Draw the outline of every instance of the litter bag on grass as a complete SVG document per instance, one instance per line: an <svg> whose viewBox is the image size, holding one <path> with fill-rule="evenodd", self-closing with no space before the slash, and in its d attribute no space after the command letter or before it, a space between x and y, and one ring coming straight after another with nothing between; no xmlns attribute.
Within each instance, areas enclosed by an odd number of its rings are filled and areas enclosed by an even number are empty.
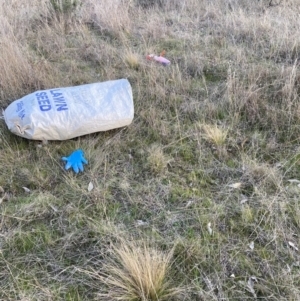
<svg viewBox="0 0 300 301"><path fill-rule="evenodd" d="M19 136L30 139L39 140L64 140L100 131L104 131L129 125L133 121L134 109L131 85L127 79L121 79L99 83L95 83L72 87L60 88L38 91L30 94L10 104L4 112L5 121L10 131Z"/></svg>

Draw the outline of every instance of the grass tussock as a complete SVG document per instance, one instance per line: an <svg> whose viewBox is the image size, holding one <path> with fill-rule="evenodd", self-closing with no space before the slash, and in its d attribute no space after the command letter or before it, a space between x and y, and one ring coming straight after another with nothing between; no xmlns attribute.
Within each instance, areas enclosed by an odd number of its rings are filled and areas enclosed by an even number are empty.
<svg viewBox="0 0 300 301"><path fill-rule="evenodd" d="M123 241L119 246L115 246L113 249L114 258L111 258L103 267L107 277L101 278L106 286L108 286L108 293L100 296L109 300L128 300L126 301L139 300L147 301L154 300L167 300L179 294L180 290L179 288L173 288L168 278L171 266L172 252L167 253L151 248L145 244L141 247L136 244L138 243L130 243Z"/></svg>
<svg viewBox="0 0 300 301"><path fill-rule="evenodd" d="M221 157L226 157L227 153L226 148L226 141L228 133L228 129L224 129L216 124L212 125L208 124L203 125L199 127L202 128L203 132L203 137L207 142L211 144L216 151L218 157L223 158Z"/></svg>
<svg viewBox="0 0 300 301"><path fill-rule="evenodd" d="M169 162L170 164L170 158L166 155L164 153L163 148L158 145L151 145L148 151L149 152L147 162L148 160L148 165L150 170L153 172L158 174L164 172L166 169Z"/></svg>
<svg viewBox="0 0 300 301"><path fill-rule="evenodd" d="M44 142L23 139L9 132L4 120L0 120L0 300L60 301L113 300L144 301L149 300L298 300L300 295L299 260L300 240L298 236L300 224L299 198L300 186L300 107L300 69L299 0L279 1L225 1L117 0L112 1L78 0L3 0L0 5L0 109L5 109L12 101L37 90L127 78L132 86L135 112L134 120L128 127L84 136L64 141ZM62 158L79 148L83 149L88 162L83 173L76 174L65 170ZM172 64L164 66L145 58L149 54L159 55L162 51Z"/></svg>
<svg viewBox="0 0 300 301"><path fill-rule="evenodd" d="M130 52L127 52L124 57L125 62L130 68L138 70L137 69L139 68L140 64L140 59L138 55Z"/></svg>
<svg viewBox="0 0 300 301"><path fill-rule="evenodd" d="M210 142L216 146L222 146L225 144L227 136L227 130L224 130L216 125L211 125L205 124L204 126L203 124L204 138L205 139Z"/></svg>

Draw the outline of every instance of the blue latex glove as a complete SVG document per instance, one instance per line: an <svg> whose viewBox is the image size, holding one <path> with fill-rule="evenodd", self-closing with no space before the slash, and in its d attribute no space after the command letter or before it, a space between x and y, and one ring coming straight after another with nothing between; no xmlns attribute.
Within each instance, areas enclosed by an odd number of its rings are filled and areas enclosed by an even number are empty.
<svg viewBox="0 0 300 301"><path fill-rule="evenodd" d="M68 157L62 157L62 160L66 161L65 169L67 170L72 167L75 173L78 173L79 171L83 172L84 168L83 167L83 163L86 164L89 162L84 158L84 152L80 149L79 149L75 151Z"/></svg>

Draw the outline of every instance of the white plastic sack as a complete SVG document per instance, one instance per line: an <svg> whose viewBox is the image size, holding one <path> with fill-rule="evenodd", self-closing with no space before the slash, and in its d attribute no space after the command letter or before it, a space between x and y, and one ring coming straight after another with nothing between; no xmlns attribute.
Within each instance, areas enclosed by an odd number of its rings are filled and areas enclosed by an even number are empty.
<svg viewBox="0 0 300 301"><path fill-rule="evenodd" d="M134 110L132 92L130 84L127 79L122 79L105 82L89 84L74 87L60 88L38 91L30 94L10 104L4 112L5 121L9 129L14 133L25 138L37 140L64 140L100 131L104 131L129 125L133 121Z"/></svg>

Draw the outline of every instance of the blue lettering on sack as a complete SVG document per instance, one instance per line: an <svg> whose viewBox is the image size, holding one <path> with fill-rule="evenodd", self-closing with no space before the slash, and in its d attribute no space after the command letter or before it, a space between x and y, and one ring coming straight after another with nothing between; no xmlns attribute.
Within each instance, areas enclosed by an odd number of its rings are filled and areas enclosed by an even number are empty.
<svg viewBox="0 0 300 301"><path fill-rule="evenodd" d="M50 90L50 92L53 97L54 102L57 109L57 111L69 110L66 102L63 96L63 93L59 92L59 89L54 89L56 90Z"/></svg>
<svg viewBox="0 0 300 301"><path fill-rule="evenodd" d="M51 106L50 101L48 97L46 92L40 92L35 94L41 111L47 111L51 110Z"/></svg>
<svg viewBox="0 0 300 301"><path fill-rule="evenodd" d="M25 109L21 110L23 111L20 111L20 113L18 115L22 121L25 116Z"/></svg>
<svg viewBox="0 0 300 301"><path fill-rule="evenodd" d="M23 101L21 101L17 103L17 108L16 112L18 112L22 110L23 106L24 106Z"/></svg>
<svg viewBox="0 0 300 301"><path fill-rule="evenodd" d="M54 89L56 90L49 90L51 94L53 100L57 110L58 111L68 110L68 107L64 97L63 98L63 93L59 92L59 89ZM49 98L47 94L47 92L39 92L35 94L36 97L41 111L48 111L52 109L51 103Z"/></svg>
<svg viewBox="0 0 300 301"><path fill-rule="evenodd" d="M25 109L23 109L24 105L23 101L21 101L17 103L17 108L16 112L19 113L18 116L19 118L20 116L21 120L25 117Z"/></svg>

